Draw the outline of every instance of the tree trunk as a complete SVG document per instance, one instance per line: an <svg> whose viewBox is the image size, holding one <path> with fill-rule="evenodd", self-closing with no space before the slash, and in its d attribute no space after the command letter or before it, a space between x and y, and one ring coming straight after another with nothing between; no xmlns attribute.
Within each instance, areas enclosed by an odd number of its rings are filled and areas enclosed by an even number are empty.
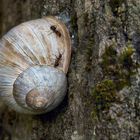
<svg viewBox="0 0 140 140"><path fill-rule="evenodd" d="M72 43L72 57L68 75L68 90L67 95L61 104L54 110L43 115L31 116L17 113L1 103L0 106L0 139L5 140L138 140L140 137L140 84L139 70L140 50L140 0L65 0L67 1L47 0L1 0L0 7L0 34L1 36L14 26L25 21L38 18L49 15L62 15L62 21L65 14L70 19L67 24L71 33Z"/></svg>

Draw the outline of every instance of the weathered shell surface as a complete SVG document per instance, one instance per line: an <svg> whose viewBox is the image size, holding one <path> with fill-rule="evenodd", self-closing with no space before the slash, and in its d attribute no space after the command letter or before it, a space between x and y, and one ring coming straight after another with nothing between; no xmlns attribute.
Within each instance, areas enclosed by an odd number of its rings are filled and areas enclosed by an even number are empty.
<svg viewBox="0 0 140 140"><path fill-rule="evenodd" d="M33 80L24 81L30 74L30 78L35 76L36 80L40 80L39 86L45 81L46 86L52 82L46 82L49 78L53 78L57 84L61 81L64 86L62 93L63 95L57 94L58 102L55 98L56 104L51 102L47 105L50 105L49 109L45 110L44 112L49 111L59 104L62 99L58 98L65 95L66 87L64 84L66 80L64 75L67 73L70 61L71 53L71 44L69 34L64 24L60 21L54 17L46 17L41 19L34 20L23 23L16 27L10 30L0 41L0 98L6 103L18 111L28 113L39 114L26 106L24 102L25 98L24 94L29 90L28 86L22 85L23 84L18 85L17 78L19 81L21 74L25 76L21 81L27 85L29 85L31 90L34 88L32 87L38 84L33 85ZM61 33L61 37L54 32L50 29L51 26L55 26L57 30ZM22 95L23 99L21 102L17 100L19 99L21 92L20 87L26 88ZM61 90L61 83L59 87L55 89L55 87L51 87L52 90ZM49 77L44 75L50 74L51 69L55 73ZM55 74L56 74L61 75L58 79L55 79ZM27 72L26 75L22 74L23 72ZM57 60L58 65L55 64ZM61 53L61 59L59 57ZM30 68L31 72L28 71ZM46 78L46 81L43 79ZM15 96L17 97L15 100ZM54 104L52 106L50 104ZM61 80L62 77L62 82ZM45 89L48 90L50 89ZM14 97L13 93L14 92ZM56 68L56 72L55 71Z"/></svg>
<svg viewBox="0 0 140 140"><path fill-rule="evenodd" d="M21 73L16 80L14 84L13 92L14 98L19 106L17 107L15 106L18 111L19 111L23 108L20 108L20 106L24 108L24 110L27 110L23 112L27 113L25 112L30 113L31 111L33 114L35 109L35 114L37 114L45 111L46 113L54 108L61 102L65 95L66 91L67 82L66 79L66 75L61 71L55 68L48 66L34 66ZM27 95L31 90L35 90L39 92L41 96L42 97L47 100L47 101L44 107L40 110L30 107L26 102ZM13 104L14 100L9 99L8 105L12 101Z"/></svg>

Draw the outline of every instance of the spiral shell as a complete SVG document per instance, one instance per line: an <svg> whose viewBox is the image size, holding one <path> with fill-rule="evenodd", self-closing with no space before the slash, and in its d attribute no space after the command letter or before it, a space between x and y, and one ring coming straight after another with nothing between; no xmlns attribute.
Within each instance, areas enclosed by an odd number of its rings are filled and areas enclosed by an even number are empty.
<svg viewBox="0 0 140 140"><path fill-rule="evenodd" d="M55 17L49 16L50 17L45 17L41 19L34 20L23 23L12 29L5 35L4 35L0 41L0 98L8 105L15 110L22 113L39 114L47 112L55 108L63 99L66 93L67 85L66 75L69 66L71 54L71 43L68 31L65 25ZM52 26L55 27L56 31L51 29ZM60 35L56 34L59 33Z"/></svg>

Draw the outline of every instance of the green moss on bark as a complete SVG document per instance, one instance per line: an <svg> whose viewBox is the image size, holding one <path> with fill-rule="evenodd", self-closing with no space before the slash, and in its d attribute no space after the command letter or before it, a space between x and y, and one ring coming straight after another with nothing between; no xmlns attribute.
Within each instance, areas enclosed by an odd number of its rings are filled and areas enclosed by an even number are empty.
<svg viewBox="0 0 140 140"><path fill-rule="evenodd" d="M93 94L92 92L93 96L95 105L95 108L92 113L92 117L95 119L99 115L99 111L104 110L108 110L111 105L111 103L117 100L116 90L116 86L113 80L108 79L104 79L106 80L103 80L95 86L94 90L93 88Z"/></svg>
<svg viewBox="0 0 140 140"><path fill-rule="evenodd" d="M118 14L118 8L122 6L122 2L123 3L126 1L124 0L110 0L109 3L110 7L111 7L113 13L115 13L113 14L117 16Z"/></svg>
<svg viewBox="0 0 140 140"><path fill-rule="evenodd" d="M120 53L117 52L117 49L115 45L111 45L108 47L106 47L104 52L102 55L102 60L100 63L100 65L104 74L104 76L102 80L93 87L92 93L94 100L95 107L92 113L92 116L94 119L99 117L100 110L101 111L108 111L112 103L119 102L119 98L117 93L121 90L126 86L131 86L131 79L130 81L131 76L135 74L135 71L137 71L138 65L133 61L132 56L133 55L135 51L132 47L130 43L128 43L124 50Z"/></svg>

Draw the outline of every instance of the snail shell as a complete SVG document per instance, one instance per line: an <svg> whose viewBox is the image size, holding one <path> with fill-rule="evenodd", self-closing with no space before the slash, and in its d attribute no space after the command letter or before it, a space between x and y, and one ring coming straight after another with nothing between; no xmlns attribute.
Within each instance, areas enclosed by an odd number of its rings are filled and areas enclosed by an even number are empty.
<svg viewBox="0 0 140 140"><path fill-rule="evenodd" d="M12 29L5 35L4 35L0 41L0 98L8 105L15 110L22 113L35 114L41 114L49 111L53 109L60 104L64 97L66 93L67 87L67 82L66 75L69 66L71 54L71 43L70 39L69 34L65 25L60 21L57 18L50 16L44 18L30 21L23 23ZM52 25L58 32L51 30ZM59 36L57 34L59 31Z"/></svg>

